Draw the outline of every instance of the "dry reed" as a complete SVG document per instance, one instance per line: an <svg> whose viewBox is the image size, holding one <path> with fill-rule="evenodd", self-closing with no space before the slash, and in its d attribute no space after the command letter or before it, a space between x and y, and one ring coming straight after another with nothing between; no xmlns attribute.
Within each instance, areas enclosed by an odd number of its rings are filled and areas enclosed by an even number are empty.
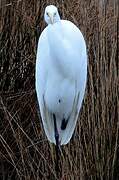
<svg viewBox="0 0 119 180"><path fill-rule="evenodd" d="M119 24L118 17L119 7L118 0L73 0L61 1L49 0L45 1L41 0L1 0L0 5L0 179L17 179L22 180L57 179L55 169L55 163L54 146L48 142L44 133L41 122L39 120L39 116L34 84L35 80L34 74L35 70L35 61L38 38L45 25L43 18L44 7L48 4L54 4L58 6L61 16L65 19L69 19L77 25L83 33L87 43L88 61L89 59L88 70L88 79L85 97L75 132L71 141L68 145L62 147L62 155L60 158L60 179L65 180L74 179L79 180L112 180L119 180L119 94L118 85L119 81L118 77L119 65L118 42L119 36Z"/></svg>

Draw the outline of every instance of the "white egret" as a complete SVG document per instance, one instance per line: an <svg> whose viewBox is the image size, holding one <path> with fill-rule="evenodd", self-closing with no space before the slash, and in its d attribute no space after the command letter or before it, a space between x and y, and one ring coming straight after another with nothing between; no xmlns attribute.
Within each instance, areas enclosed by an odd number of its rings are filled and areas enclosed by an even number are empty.
<svg viewBox="0 0 119 180"><path fill-rule="evenodd" d="M36 91L42 119L43 124L45 132L49 141L57 145L67 144L71 138L75 128L78 116L81 106L85 91L86 82L87 76L87 61L86 44L82 34L80 30L71 22L67 20L61 20L57 9L54 5L50 5L45 8L44 19L48 25L43 31L40 36L38 44L37 52L36 65Z"/></svg>

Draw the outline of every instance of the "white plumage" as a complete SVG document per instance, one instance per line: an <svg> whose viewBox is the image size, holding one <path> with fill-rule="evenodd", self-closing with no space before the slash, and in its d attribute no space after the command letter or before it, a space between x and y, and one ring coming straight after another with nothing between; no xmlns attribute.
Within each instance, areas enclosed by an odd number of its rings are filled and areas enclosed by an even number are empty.
<svg viewBox="0 0 119 180"><path fill-rule="evenodd" d="M71 138L75 128L76 123L81 106L85 91L86 82L87 76L87 59L86 46L85 41L82 34L78 28L71 22L66 20L60 20L60 16L56 7L52 5L46 7L44 17L48 25L43 31L39 39L37 52L36 65L36 91L42 119L43 124L45 132L49 141L56 144L56 139L55 132L57 129L59 145L67 144ZM56 128L55 125L55 120L56 122Z"/></svg>

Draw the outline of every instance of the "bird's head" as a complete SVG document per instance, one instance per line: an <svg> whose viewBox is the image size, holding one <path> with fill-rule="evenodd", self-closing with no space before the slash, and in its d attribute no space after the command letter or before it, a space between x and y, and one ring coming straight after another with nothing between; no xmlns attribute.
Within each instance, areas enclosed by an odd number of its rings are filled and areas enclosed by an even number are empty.
<svg viewBox="0 0 119 180"><path fill-rule="evenodd" d="M59 21L60 19L60 18L57 7L54 6L54 5L50 5L46 7L45 10L44 18L47 24L53 24Z"/></svg>

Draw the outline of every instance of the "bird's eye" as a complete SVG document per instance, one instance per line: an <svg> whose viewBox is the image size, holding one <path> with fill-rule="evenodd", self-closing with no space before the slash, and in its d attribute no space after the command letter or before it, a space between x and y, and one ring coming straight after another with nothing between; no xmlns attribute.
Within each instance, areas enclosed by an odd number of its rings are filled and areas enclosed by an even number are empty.
<svg viewBox="0 0 119 180"><path fill-rule="evenodd" d="M49 16L49 14L50 13L46 12L47 16Z"/></svg>
<svg viewBox="0 0 119 180"><path fill-rule="evenodd" d="M56 16L56 12L55 11L54 16Z"/></svg>

